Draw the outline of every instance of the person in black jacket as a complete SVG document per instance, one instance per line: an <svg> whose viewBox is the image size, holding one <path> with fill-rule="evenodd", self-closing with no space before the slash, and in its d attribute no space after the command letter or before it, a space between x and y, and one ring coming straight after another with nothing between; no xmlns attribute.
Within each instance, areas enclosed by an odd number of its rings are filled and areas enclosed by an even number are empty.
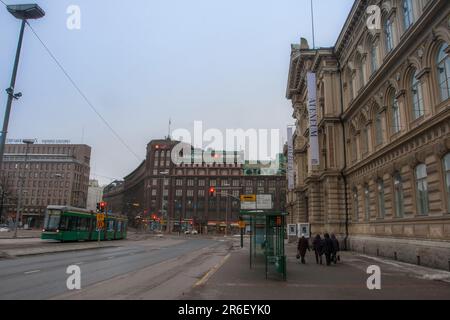
<svg viewBox="0 0 450 320"><path fill-rule="evenodd" d="M327 266L330 266L331 264L331 259L333 251L333 243L328 233L327 232L324 236L324 247L323 245L324 251L323 249L326 258L326 262Z"/></svg>
<svg viewBox="0 0 450 320"><path fill-rule="evenodd" d="M334 264L337 264L337 261L340 261L339 250L340 252L340 247L339 242L334 234L333 235L332 233L331 238L333 245L332 262L333 260Z"/></svg>
<svg viewBox="0 0 450 320"><path fill-rule="evenodd" d="M305 257L307 250L310 251L309 241L303 236L299 239L297 248L298 250L298 257L301 258L301 263L304 264L306 263L305 258Z"/></svg>
<svg viewBox="0 0 450 320"><path fill-rule="evenodd" d="M313 249L315 253L316 261L317 264L322 264L323 247L323 243L321 238L319 234L318 233L313 241Z"/></svg>

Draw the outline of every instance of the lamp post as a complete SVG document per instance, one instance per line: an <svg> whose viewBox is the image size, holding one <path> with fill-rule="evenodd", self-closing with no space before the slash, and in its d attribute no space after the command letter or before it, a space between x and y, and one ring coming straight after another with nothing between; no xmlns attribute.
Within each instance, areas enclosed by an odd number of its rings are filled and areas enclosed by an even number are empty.
<svg viewBox="0 0 450 320"><path fill-rule="evenodd" d="M20 179L19 186L18 201L17 205L16 218L14 232L13 238L17 238L18 222L19 224L20 215L22 208L21 209L22 203L23 190L25 179L25 175L19 172L19 181ZM33 144L34 144L34 140L30 139L26 139L22 141L24 142L22 143L26 144L25 152L24 167L24 172L27 168L28 158L29 146Z"/></svg>
<svg viewBox="0 0 450 320"><path fill-rule="evenodd" d="M15 59L10 86L6 91L8 95L7 103L5 111L3 126L1 133L0 146L0 167L2 165L8 127L12 104L13 100L19 99L22 95L22 93L15 93L15 86L17 74L21 51L25 27L28 19L37 19L41 18L45 16L45 12L36 4L30 4L26 5L8 5L7 10L16 18L22 21L18 44Z"/></svg>

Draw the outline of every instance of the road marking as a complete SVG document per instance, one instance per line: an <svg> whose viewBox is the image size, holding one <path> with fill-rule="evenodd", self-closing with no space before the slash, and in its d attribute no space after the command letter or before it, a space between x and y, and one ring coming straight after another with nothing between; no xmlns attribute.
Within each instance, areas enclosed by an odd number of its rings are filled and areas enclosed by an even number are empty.
<svg viewBox="0 0 450 320"><path fill-rule="evenodd" d="M85 262L79 262L74 265L81 265Z"/></svg>
<svg viewBox="0 0 450 320"><path fill-rule="evenodd" d="M106 258L109 260L116 258L115 257L115 256L111 256L111 257Z"/></svg>
<svg viewBox="0 0 450 320"><path fill-rule="evenodd" d="M201 285L205 284L214 273L218 271L229 258L232 255L229 253L223 258L221 262L220 262L215 266L207 273L206 273L204 277L197 282L194 286L195 287L201 286Z"/></svg>
<svg viewBox="0 0 450 320"><path fill-rule="evenodd" d="M42 270L34 270L32 271L24 272L24 274L31 274L40 272Z"/></svg>

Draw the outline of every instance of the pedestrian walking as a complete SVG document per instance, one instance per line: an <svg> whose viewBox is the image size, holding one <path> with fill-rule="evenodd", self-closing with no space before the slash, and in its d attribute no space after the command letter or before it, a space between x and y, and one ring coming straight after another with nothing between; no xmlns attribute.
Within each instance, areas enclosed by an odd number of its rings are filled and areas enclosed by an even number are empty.
<svg viewBox="0 0 450 320"><path fill-rule="evenodd" d="M324 236L324 240L323 251L325 255L327 267L331 265L331 259L333 251L333 243L328 233L327 232Z"/></svg>
<svg viewBox="0 0 450 320"><path fill-rule="evenodd" d="M306 252L309 251L310 251L309 241L303 236L299 239L297 248L298 250L298 258L301 258L301 263L304 264L306 263L305 258Z"/></svg>
<svg viewBox="0 0 450 320"><path fill-rule="evenodd" d="M332 233L331 238L333 245L333 251L332 260L336 265L338 260L339 262L340 260L340 254L339 256L340 248L339 242L338 240L334 234L333 235Z"/></svg>
<svg viewBox="0 0 450 320"><path fill-rule="evenodd" d="M313 249L315 253L316 261L317 264L322 264L323 247L323 243L320 235L318 233L313 241Z"/></svg>

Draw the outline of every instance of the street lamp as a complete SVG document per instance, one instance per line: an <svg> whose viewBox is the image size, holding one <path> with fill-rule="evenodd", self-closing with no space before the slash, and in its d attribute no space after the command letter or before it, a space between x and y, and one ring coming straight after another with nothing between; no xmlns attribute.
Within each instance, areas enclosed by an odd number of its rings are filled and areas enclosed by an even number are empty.
<svg viewBox="0 0 450 320"><path fill-rule="evenodd" d="M17 238L17 233L18 225L20 217L22 197L23 193L23 189L25 180L25 175L19 172L19 177L20 181L19 188L18 201L17 205L16 218L14 232L13 238ZM26 146L25 156L24 163L24 171L25 171L27 167L28 159L29 146L33 144L34 144L35 140L30 139L26 139L22 141ZM19 169L20 171L20 167L19 165Z"/></svg>
<svg viewBox="0 0 450 320"><path fill-rule="evenodd" d="M25 4L23 5L8 5L7 10L16 18L23 21L22 22L19 39L15 59L10 86L6 91L8 95L7 105L5 111L3 126L1 133L0 146L0 167L2 165L8 127L12 104L13 100L19 99L22 95L22 93L15 93L15 86L18 68L24 33L26 23L28 19L39 19L45 16L45 12L36 4Z"/></svg>

